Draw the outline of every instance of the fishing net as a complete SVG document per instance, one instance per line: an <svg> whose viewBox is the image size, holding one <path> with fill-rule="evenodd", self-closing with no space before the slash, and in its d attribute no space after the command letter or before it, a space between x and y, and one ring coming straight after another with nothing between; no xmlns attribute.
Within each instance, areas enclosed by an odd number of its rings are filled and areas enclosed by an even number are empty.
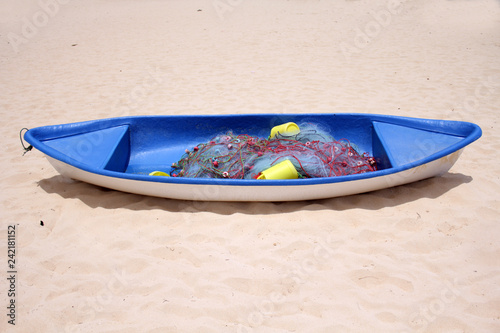
<svg viewBox="0 0 500 333"><path fill-rule="evenodd" d="M274 137L266 139L243 134L236 135L231 132L215 136L208 142L199 144L191 150L186 149L185 153L178 162L173 164L170 175L176 177L207 178L257 179L262 172L279 163L288 160L292 163L296 170L299 178L310 178L340 176L364 173L376 170L375 159L366 153L360 153L355 145L344 139L337 141L326 132L313 124L300 124L300 133L290 134L277 133Z"/></svg>

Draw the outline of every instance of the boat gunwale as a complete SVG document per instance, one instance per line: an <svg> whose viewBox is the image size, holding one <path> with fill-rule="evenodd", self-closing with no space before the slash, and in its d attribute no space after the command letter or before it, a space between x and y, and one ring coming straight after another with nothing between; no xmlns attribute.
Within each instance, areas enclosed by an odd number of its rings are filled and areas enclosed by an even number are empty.
<svg viewBox="0 0 500 333"><path fill-rule="evenodd" d="M85 171L109 177L136 180L148 182L154 182L196 185L254 186L302 186L345 182L394 174L423 165L449 155L461 149L480 138L482 134L480 127L473 123L461 121L417 118L375 114L351 113L343 113L265 114L254 114L196 115L161 115L133 116L110 118L73 123L38 127L26 132L24 136L26 141L45 154L64 163ZM352 116L367 118L373 125L374 121L404 126L429 131L433 131L430 125L438 123L457 126L469 126L470 132L465 136L437 130L433 132L462 137L462 140L424 158L403 165L365 173L351 175L291 180L266 180L195 178L171 177L159 177L106 170L102 168L92 167L67 156L47 145L35 137L38 131L62 129L68 130L67 125L72 129L79 128L87 130L81 132L75 131L61 137L101 130L124 125L133 126L134 122L141 118L188 118L194 118L198 117L207 118L248 117L301 117L305 118L318 116L322 117L327 116L333 117L337 116L346 117ZM99 123L104 127L90 130L88 127ZM42 140L49 140L57 138L53 137ZM427 126L416 126L418 124Z"/></svg>

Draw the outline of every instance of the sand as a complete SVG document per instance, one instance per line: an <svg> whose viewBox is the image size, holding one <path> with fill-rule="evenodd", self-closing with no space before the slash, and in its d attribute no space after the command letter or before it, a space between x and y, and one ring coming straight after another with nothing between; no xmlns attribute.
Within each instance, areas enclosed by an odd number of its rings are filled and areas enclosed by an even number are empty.
<svg viewBox="0 0 500 333"><path fill-rule="evenodd" d="M0 113L2 118L0 251L2 255L0 332L489 332L500 331L500 227L498 223L500 188L498 105L500 101L500 2L491 0L467 1L420 1L210 0L206 1L56 0L30 1L4 0L0 9ZM127 194L60 177L38 150L23 154L18 134L19 129L125 115L269 113L279 112L359 112L471 121L483 127L483 137L466 149L454 167L443 176L376 192L326 200L276 203L187 202ZM8 225L15 225L15 296L9 296ZM15 325L8 324L11 299L15 302Z"/></svg>

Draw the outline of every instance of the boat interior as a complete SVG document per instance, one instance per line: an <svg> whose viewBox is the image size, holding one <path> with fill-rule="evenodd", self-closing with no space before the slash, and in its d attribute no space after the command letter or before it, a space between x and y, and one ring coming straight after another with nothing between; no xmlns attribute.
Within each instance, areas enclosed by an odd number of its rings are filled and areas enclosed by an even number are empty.
<svg viewBox="0 0 500 333"><path fill-rule="evenodd" d="M370 115L343 114L279 115L251 115L201 116L156 116L115 118L64 125L41 127L30 131L31 135L66 158L68 164L82 164L92 169L102 169L121 173L146 174L158 170L168 173L171 169L171 165L179 160L186 150L211 139L217 135L230 131L235 134L245 134L267 138L272 128L285 122L306 123L313 123L328 131L336 140L347 139L357 147L360 153L365 152L376 158L378 170L382 170L416 162L435 154L450 149L478 130L477 126L470 123Z"/></svg>

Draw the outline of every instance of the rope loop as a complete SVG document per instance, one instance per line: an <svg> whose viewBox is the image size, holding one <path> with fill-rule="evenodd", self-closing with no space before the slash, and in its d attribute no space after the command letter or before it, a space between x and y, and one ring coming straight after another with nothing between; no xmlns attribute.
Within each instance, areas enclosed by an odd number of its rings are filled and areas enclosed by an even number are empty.
<svg viewBox="0 0 500 333"><path fill-rule="evenodd" d="M25 145L23 140L23 136L22 135L24 130L29 131L29 129L27 128L22 128L20 131L20 139L22 146L24 150L23 156L28 152L32 150L33 146L31 145L30 144L27 148Z"/></svg>

